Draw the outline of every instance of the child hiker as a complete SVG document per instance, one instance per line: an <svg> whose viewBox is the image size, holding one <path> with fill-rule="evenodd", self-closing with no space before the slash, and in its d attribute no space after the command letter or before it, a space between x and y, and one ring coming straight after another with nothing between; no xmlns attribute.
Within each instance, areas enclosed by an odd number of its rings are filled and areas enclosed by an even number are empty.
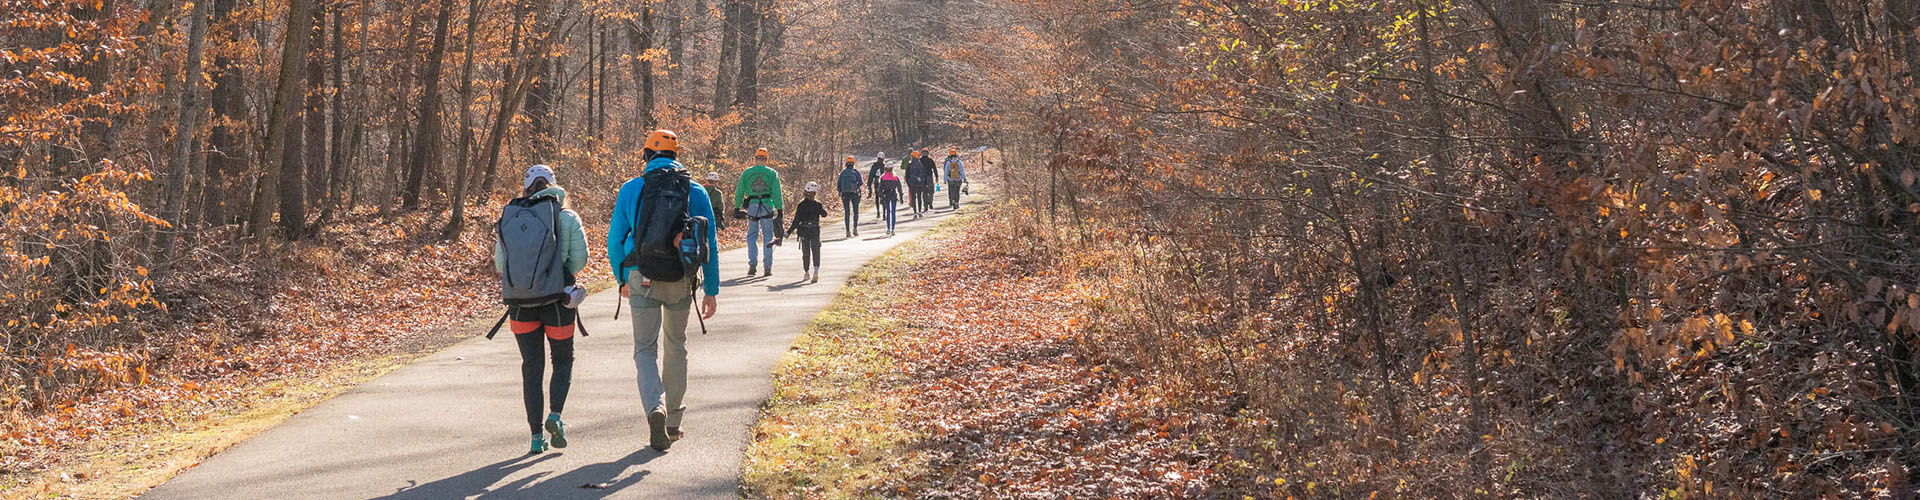
<svg viewBox="0 0 1920 500"><path fill-rule="evenodd" d="M878 206L882 207L883 217L886 227L886 236L894 236L898 217L897 204L904 200L901 179L893 173L893 166L887 165L883 169L876 186L875 195Z"/></svg>
<svg viewBox="0 0 1920 500"><path fill-rule="evenodd" d="M828 214L823 205L815 199L819 189L818 182L807 182L804 187L804 200L798 204L795 215L787 232L798 235L802 254L803 281L818 283L821 257L820 219Z"/></svg>

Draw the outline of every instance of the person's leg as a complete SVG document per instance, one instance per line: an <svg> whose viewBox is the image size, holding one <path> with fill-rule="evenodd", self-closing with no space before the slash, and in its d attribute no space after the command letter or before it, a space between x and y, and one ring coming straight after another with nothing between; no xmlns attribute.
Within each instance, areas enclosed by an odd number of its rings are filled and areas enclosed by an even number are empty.
<svg viewBox="0 0 1920 500"><path fill-rule="evenodd" d="M894 232L897 221L897 202L882 202L887 233L890 235Z"/></svg>
<svg viewBox="0 0 1920 500"><path fill-rule="evenodd" d="M962 182L958 181L948 181L948 196L950 204L950 209L957 210L961 196L961 190Z"/></svg>
<svg viewBox="0 0 1920 500"><path fill-rule="evenodd" d="M813 255L812 247L808 241L803 237L800 238L801 262L803 273L810 272L811 268L809 263Z"/></svg>
<svg viewBox="0 0 1920 500"><path fill-rule="evenodd" d="M574 355L573 325L568 325L563 327L549 327L547 336L552 352L553 374L549 383L549 411L556 416L563 412L570 387Z"/></svg>
<svg viewBox="0 0 1920 500"><path fill-rule="evenodd" d="M671 429L679 427L685 410L684 399L687 388L688 356L686 331L693 303L692 280L687 280L670 285L658 291L667 303L664 307L663 337L665 353L662 376L664 387L665 404L668 411L666 426ZM683 297L673 304L673 296Z"/></svg>
<svg viewBox="0 0 1920 500"><path fill-rule="evenodd" d="M759 241L764 237L768 237L772 235L762 233L761 229L763 226L759 220L747 219L746 244L749 255L748 261L750 268L749 274L753 274L753 270L757 268L759 252L763 241Z"/></svg>
<svg viewBox="0 0 1920 500"><path fill-rule="evenodd" d="M762 262L762 268L770 274L773 261L774 247L770 245L777 237L779 231L778 226L779 221L775 218L768 218L755 223L762 226L759 231L762 237L762 241L758 244L763 245Z"/></svg>
<svg viewBox="0 0 1920 500"><path fill-rule="evenodd" d="M539 332L538 322L524 333L516 331L514 337L522 358L521 371L523 386L523 400L527 421L532 435L538 436L542 434L541 425L543 398L541 382L544 377L545 359L543 342L544 338ZM518 331L522 326L517 321L514 327Z"/></svg>
<svg viewBox="0 0 1920 500"><path fill-rule="evenodd" d="M808 245L812 248L812 265L815 275L817 279L821 265L822 253L822 243L821 238L816 235L808 241Z"/></svg>
<svg viewBox="0 0 1920 500"><path fill-rule="evenodd" d="M549 412L544 425L554 448L564 448L568 446L564 423L561 419L570 386L574 357L573 338L577 311L559 305L551 306L554 322L544 327L546 338L552 353L553 374L549 383Z"/></svg>
<svg viewBox="0 0 1920 500"><path fill-rule="evenodd" d="M633 310L634 362L636 367L638 390L642 399L643 411L651 411L662 404L663 390L658 360L658 340L663 320L662 303L649 297L650 287L639 287L636 283L630 291L630 304Z"/></svg>

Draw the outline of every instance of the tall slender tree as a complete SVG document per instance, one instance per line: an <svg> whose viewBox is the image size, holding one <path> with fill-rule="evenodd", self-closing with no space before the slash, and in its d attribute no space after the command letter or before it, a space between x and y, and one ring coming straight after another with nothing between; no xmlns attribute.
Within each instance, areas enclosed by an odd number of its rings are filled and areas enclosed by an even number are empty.
<svg viewBox="0 0 1920 500"><path fill-rule="evenodd" d="M315 0L289 0L288 9L285 16L287 28L280 60L280 67L266 131L265 163L256 188L248 229L255 236L266 235L274 214L274 207L279 201L276 195L286 163L284 158L293 128L294 112L304 94L304 81L301 72L310 41Z"/></svg>

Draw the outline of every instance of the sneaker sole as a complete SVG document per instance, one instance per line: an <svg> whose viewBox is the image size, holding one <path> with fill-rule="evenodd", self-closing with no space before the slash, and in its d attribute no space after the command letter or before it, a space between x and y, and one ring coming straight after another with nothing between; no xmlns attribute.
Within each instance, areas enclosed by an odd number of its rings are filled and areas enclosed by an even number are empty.
<svg viewBox="0 0 1920 500"><path fill-rule="evenodd" d="M671 446L671 442L668 438L666 431L666 415L662 412L650 412L648 416L648 422L650 429L650 447L658 451L665 451Z"/></svg>
<svg viewBox="0 0 1920 500"><path fill-rule="evenodd" d="M566 448L568 444L564 433L564 429L558 421L548 420L545 424L545 429L552 437L549 442L553 448Z"/></svg>

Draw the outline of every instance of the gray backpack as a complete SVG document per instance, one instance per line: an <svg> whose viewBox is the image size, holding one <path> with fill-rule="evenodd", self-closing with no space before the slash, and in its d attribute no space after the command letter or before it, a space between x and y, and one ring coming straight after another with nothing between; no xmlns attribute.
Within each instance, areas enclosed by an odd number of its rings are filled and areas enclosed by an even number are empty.
<svg viewBox="0 0 1920 500"><path fill-rule="evenodd" d="M568 298L563 288L573 283L566 267L565 256L559 247L559 216L562 209L556 199L547 197L532 199L516 199L506 205L496 227L499 241L503 250L505 271L502 275L502 302L511 307L536 307L551 304Z"/></svg>

